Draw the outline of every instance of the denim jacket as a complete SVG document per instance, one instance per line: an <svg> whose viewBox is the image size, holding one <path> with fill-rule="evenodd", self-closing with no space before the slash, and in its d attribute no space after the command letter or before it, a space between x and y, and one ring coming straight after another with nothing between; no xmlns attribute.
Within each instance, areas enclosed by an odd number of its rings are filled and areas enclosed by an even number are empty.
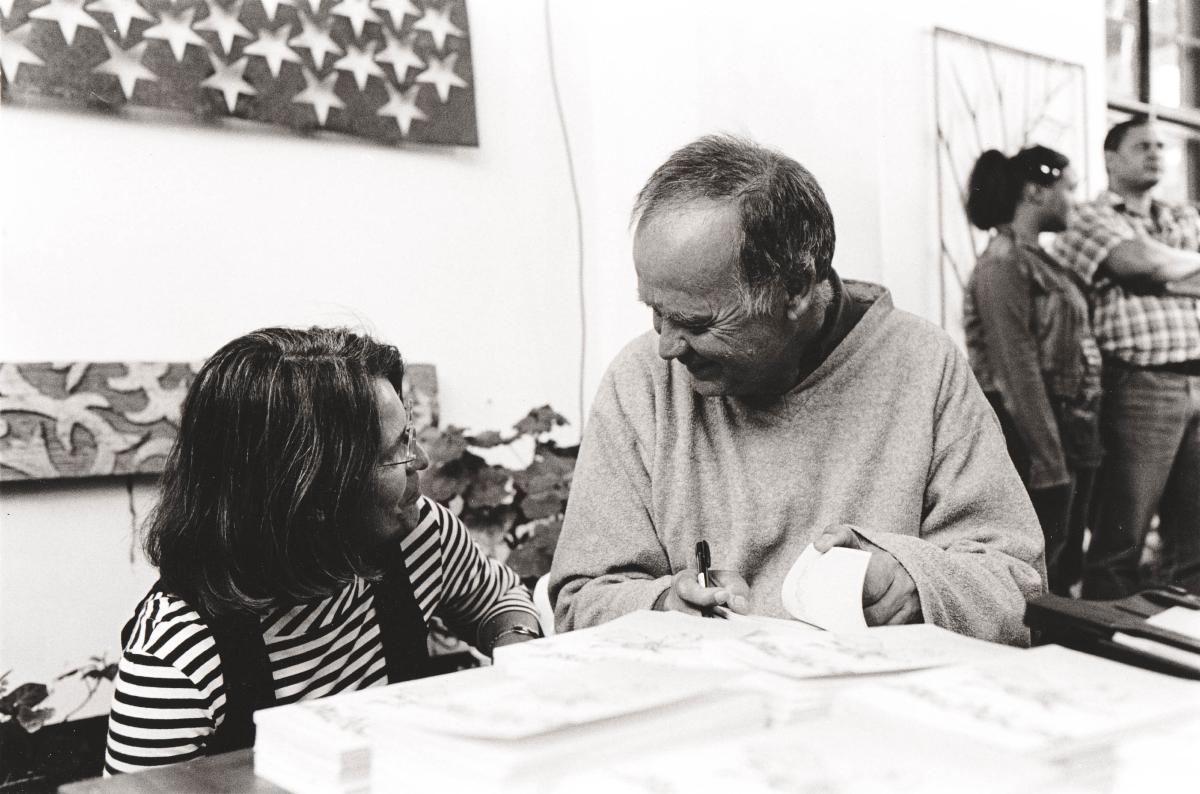
<svg viewBox="0 0 1200 794"><path fill-rule="evenodd" d="M964 302L964 326L971 365L984 391L998 393L1030 454L1029 487L1040 488L1064 484L1069 480L1068 466L1093 465L1099 462L1098 409L1100 390L1100 352L1091 333L1087 295L1078 279L1037 246L1019 243L1010 229L1002 226L981 256L969 282Z"/></svg>

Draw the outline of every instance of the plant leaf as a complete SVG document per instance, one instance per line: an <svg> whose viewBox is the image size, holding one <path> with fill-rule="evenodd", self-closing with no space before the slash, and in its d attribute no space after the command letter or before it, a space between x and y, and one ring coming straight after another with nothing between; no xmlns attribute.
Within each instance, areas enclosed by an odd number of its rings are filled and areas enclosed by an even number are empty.
<svg viewBox="0 0 1200 794"><path fill-rule="evenodd" d="M112 663L105 666L93 668L86 671L82 674L82 678L86 679L109 680L114 680L118 670L118 663Z"/></svg>
<svg viewBox="0 0 1200 794"><path fill-rule="evenodd" d="M432 427L428 427L419 433L418 440L432 464L436 465L458 459L467 452L468 442L465 436L463 429L452 425L442 430Z"/></svg>
<svg viewBox="0 0 1200 794"><path fill-rule="evenodd" d="M567 424L567 420L547 405L533 409L522 419L513 426L519 435L538 435L551 431L555 426Z"/></svg>
<svg viewBox="0 0 1200 794"><path fill-rule="evenodd" d="M508 470L499 466L489 466L479 471L473 482L464 494L465 509L470 510L481 508L494 508L511 501L511 494L509 487L511 476Z"/></svg>
<svg viewBox="0 0 1200 794"><path fill-rule="evenodd" d="M0 699L0 713L19 716L21 708L30 709L45 700L49 694L49 690L44 684L36 683L25 683L15 688L12 692Z"/></svg>
<svg viewBox="0 0 1200 794"><path fill-rule="evenodd" d="M512 439L505 440L498 431L485 431L466 438L471 446L483 448L492 448L507 443Z"/></svg>
<svg viewBox="0 0 1200 794"><path fill-rule="evenodd" d="M33 709L22 704L16 714L16 718L18 722L26 732L31 733L35 732L41 728L45 723L54 713L53 708Z"/></svg>

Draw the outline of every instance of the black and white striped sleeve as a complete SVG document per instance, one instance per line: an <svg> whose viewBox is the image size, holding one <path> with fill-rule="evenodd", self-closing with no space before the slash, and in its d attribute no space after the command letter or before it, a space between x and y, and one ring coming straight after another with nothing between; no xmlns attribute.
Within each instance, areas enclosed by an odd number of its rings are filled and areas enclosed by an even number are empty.
<svg viewBox="0 0 1200 794"><path fill-rule="evenodd" d="M215 645L208 630L187 606L160 596L148 600L139 615L138 627L119 662L109 722L104 770L105 776L185 761L203 755L204 746L219 722L225 699Z"/></svg>
<svg viewBox="0 0 1200 794"><path fill-rule="evenodd" d="M537 612L529 593L513 570L486 555L471 537L466 527L449 509L423 497L420 525L410 536L413 542L405 547L413 587L422 608L445 619L450 628L463 637L477 638L480 628L501 612L518 611L528 614L536 626Z"/></svg>

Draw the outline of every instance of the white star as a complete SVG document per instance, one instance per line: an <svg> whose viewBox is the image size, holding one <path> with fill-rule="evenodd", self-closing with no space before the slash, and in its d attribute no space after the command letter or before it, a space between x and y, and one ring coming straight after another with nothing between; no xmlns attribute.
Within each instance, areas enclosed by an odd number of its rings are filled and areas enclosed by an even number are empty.
<svg viewBox="0 0 1200 794"><path fill-rule="evenodd" d="M371 42L364 50L348 44L347 54L334 63L334 68L353 73L359 91L365 90L366 84L371 75L377 76L382 80L386 81L386 76L384 70L373 60L374 52L377 46L376 42Z"/></svg>
<svg viewBox="0 0 1200 794"><path fill-rule="evenodd" d="M26 23L12 30L5 32L0 27L0 67L11 85L22 63L41 66L45 63L28 48L28 43L32 28L32 23Z"/></svg>
<svg viewBox="0 0 1200 794"><path fill-rule="evenodd" d="M244 54L260 56L266 60L273 78L278 78L283 61L288 61L293 63L302 64L302 58L287 46L287 39L294 27L285 24L273 31L264 28L259 31L259 39L246 46L244 50Z"/></svg>
<svg viewBox="0 0 1200 794"><path fill-rule="evenodd" d="M234 37L240 37L251 41L255 36L238 21L244 2L240 0L228 11L213 0L208 1L209 15L194 25L195 30L215 32L226 55L230 55Z"/></svg>
<svg viewBox="0 0 1200 794"><path fill-rule="evenodd" d="M322 80L305 68L303 74L307 87L293 98L292 103L306 103L312 105L317 116L319 124L324 125L326 121L330 108L344 108L345 104L339 99L333 89L338 73L334 70Z"/></svg>
<svg viewBox="0 0 1200 794"><path fill-rule="evenodd" d="M139 19L150 22L155 22L156 18L145 10L136 0L94 0L85 6L86 10L96 12L106 12L112 15L122 39L126 37L133 19Z"/></svg>
<svg viewBox="0 0 1200 794"><path fill-rule="evenodd" d="M49 4L35 9L29 12L28 16L33 19L56 22L59 26L67 45L71 46L78 28L83 27L101 30L100 24L83 10L83 5L86 0L52 0Z"/></svg>
<svg viewBox="0 0 1200 794"><path fill-rule="evenodd" d="M395 118L403 136L407 137L412 121L417 120L427 120L428 116L417 107L417 99L421 86L415 84L403 92L398 90L389 83L383 83L389 95L389 101L377 111L375 115L388 116Z"/></svg>
<svg viewBox="0 0 1200 794"><path fill-rule="evenodd" d="M207 50L207 42L192 30L191 25L197 7L190 7L175 13L163 10L159 23L143 32L142 37L146 39L156 39L168 42L176 60L182 62L188 44L192 44Z"/></svg>
<svg viewBox="0 0 1200 794"><path fill-rule="evenodd" d="M9 20L11 17L11 13L15 0L0 0L0 14L2 14L5 20Z"/></svg>
<svg viewBox="0 0 1200 794"><path fill-rule="evenodd" d="M215 71L213 75L200 82L200 86L213 88L222 92L228 109L231 114L235 111L237 101L240 94L254 95L258 92L242 78L248 62L248 57L244 56L234 63L226 65L219 57L210 52L209 58Z"/></svg>
<svg viewBox="0 0 1200 794"><path fill-rule="evenodd" d="M398 83L404 83L406 79L409 67L421 69L426 63L415 53L412 43L414 37L411 33L398 39L384 28L383 33L386 45L382 51L374 57L376 61L391 64Z"/></svg>
<svg viewBox="0 0 1200 794"><path fill-rule="evenodd" d="M263 7L266 12L268 21L273 21L275 17L279 5L285 5L294 6L293 0L260 0Z"/></svg>
<svg viewBox="0 0 1200 794"><path fill-rule="evenodd" d="M406 15L417 17L422 11L409 0L371 0L369 7L386 11L391 19L394 30L398 32L401 28Z"/></svg>
<svg viewBox="0 0 1200 794"><path fill-rule="evenodd" d="M95 67L92 71L114 75L119 80L125 99L131 99L137 80L157 81L157 76L140 62L149 43L142 41L127 50L123 50L118 43L104 35L103 39L110 56L108 60Z"/></svg>
<svg viewBox="0 0 1200 794"><path fill-rule="evenodd" d="M452 86L465 88L468 84L454 72L458 53L449 53L443 61L434 55L429 55L429 67L416 77L416 82L435 85L441 103L447 103Z"/></svg>
<svg viewBox="0 0 1200 794"><path fill-rule="evenodd" d="M450 12L448 8L440 9L430 7L425 9L425 14L414 25L414 29L428 31L434 39L437 51L441 51L444 47L446 36L451 35L462 38L466 34L450 21Z"/></svg>
<svg viewBox="0 0 1200 794"><path fill-rule="evenodd" d="M319 71L323 66L325 60L330 53L340 55L344 52L338 44L334 41L329 32L329 25L323 26L310 16L302 13L298 15L303 29L301 34L288 42L291 47L309 49L316 67Z"/></svg>
<svg viewBox="0 0 1200 794"><path fill-rule="evenodd" d="M342 0L330 10L330 14L344 17L350 20L356 37L361 37L363 27L368 20L382 25L382 21L376 13L368 6L369 0Z"/></svg>

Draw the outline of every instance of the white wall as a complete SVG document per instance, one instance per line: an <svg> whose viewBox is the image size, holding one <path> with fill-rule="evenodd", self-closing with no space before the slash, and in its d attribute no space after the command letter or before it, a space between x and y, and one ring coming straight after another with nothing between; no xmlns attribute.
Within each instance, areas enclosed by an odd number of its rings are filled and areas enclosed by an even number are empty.
<svg viewBox="0 0 1200 794"><path fill-rule="evenodd" d="M388 148L343 141L312 141L264 132L220 131L7 106L0 115L0 230L3 234L0 360L187 360L201 358L230 338L260 324L363 321L414 359L438 364L445 422L498 428L545 401L577 423L579 328L574 215L566 164L549 78L542 2L535 0L470 0L480 149ZM938 311L932 30L937 25L1077 63L1088 68L1094 150L1103 130L1103 4L1092 0L1010 0L1004 4L939 0L697 2L693 0L550 1L553 47L583 208L587 351L583 390L589 399L607 362L630 337L648 327L648 314L636 301L627 225L632 198L648 174L671 151L701 133L724 130L749 135L795 155L818 175L839 224L836 266L843 274L886 282L900 306L935 320ZM4 489L0 532L0 668L17 667L16 677L51 676L101 650L115 656L118 625L153 574L129 560L130 516L123 481ZM143 516L154 495L139 485L134 505Z"/></svg>

